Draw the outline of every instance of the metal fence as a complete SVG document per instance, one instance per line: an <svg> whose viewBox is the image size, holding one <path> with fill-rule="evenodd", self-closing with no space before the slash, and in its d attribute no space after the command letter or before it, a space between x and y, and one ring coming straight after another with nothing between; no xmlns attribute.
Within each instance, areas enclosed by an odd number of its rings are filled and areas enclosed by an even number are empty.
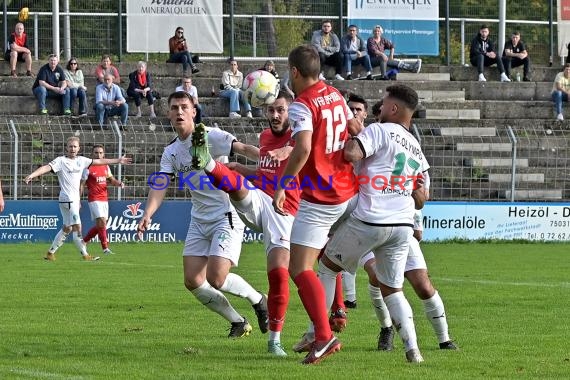
<svg viewBox="0 0 570 380"><path fill-rule="evenodd" d="M133 165L118 165L111 168L115 176L123 181L126 185L124 189L109 187L110 198L127 200L144 198L148 193L147 179L150 174L159 170L160 159L164 148L175 138L176 134L169 124L165 124L160 120L146 121L142 119L131 121L125 126L118 125L118 119L113 119L109 125L102 129L98 124L92 124L89 120L70 123L68 119L49 117L45 117L45 123L29 122L29 118L23 116L9 118L0 123L0 169L5 198L14 200L31 199L57 199L59 192L58 180L55 175L47 174L35 179L28 185L22 179L39 167L48 163L54 158L65 154L65 142L69 136L78 136L81 141L81 154L89 157L94 144L101 144L105 147L107 159L126 155L133 158ZM262 127L243 125L243 122L228 119L226 125L220 127L228 131L245 143L256 145ZM172 183L167 194L167 198L189 199L188 189L176 183ZM240 156L229 159L246 164L255 164Z"/></svg>
<svg viewBox="0 0 570 380"><path fill-rule="evenodd" d="M503 201L518 200L557 201L570 198L570 131L561 124L554 124L548 128L536 127L532 121L494 127L479 127L478 135L470 135L468 126L460 130L441 126L441 122L427 119L418 122L415 132L432 167L430 171L432 198L437 201L465 200L476 201ZM147 177L158 169L163 148L176 136L171 126L157 121L153 123L140 120L130 121L125 127L102 129L88 121L69 123L66 119L46 118L46 124L30 123L26 117L11 117L0 124L0 169L6 199L56 199L59 191L56 175L47 174L35 180L28 186L21 180L38 167L47 163L57 156L64 154L65 140L74 135L81 138L83 155L89 156L93 144L104 144L108 157L118 157L120 153L133 157L134 164L113 168L114 174L126 183L125 189L110 188L111 199L138 199L146 197L148 190ZM257 145L263 122L253 126L247 121L227 119L221 128L233 134L242 142ZM177 190L178 184L172 184L168 191L167 198L190 199L187 189ZM246 164L255 164L242 157L232 157Z"/></svg>
<svg viewBox="0 0 570 380"><path fill-rule="evenodd" d="M224 53L212 57L228 57L233 46L235 57L285 57L290 48L310 39L312 31L319 29L323 19L333 19L333 30L340 35L345 34L347 1L299 0L248 0L223 3ZM62 49L66 47L66 24L70 26L69 46L72 54L85 60L97 59L103 54L114 54L118 59L137 60L143 58L141 53L126 53L126 17L122 11L126 10L125 1L100 0L96 1L79 0L75 1L60 1L60 37ZM452 64L464 63L463 55L483 22L491 25L491 38L498 42L498 0L477 2L473 4L458 0L450 0L450 55ZM508 0L507 5L507 40L513 30L520 30L534 62L546 64L553 58L555 63L560 60L554 47L554 57L551 57L549 42L550 27L548 22L550 15L544 1L526 3ZM52 1L32 0L25 4L30 7L31 17L26 23L26 30L33 45L33 52L37 58L42 59L53 52L52 43L53 38ZM443 19L445 0L440 2L440 57L427 57L427 63L446 63L446 25ZM17 20L17 13L22 5L18 2L13 2L7 8L7 21L0 20L4 29L10 34ZM165 61L167 55L149 52L147 60ZM234 4L233 19L230 18L232 2ZM556 43L556 27L554 27L554 42ZM556 16L556 7L551 13Z"/></svg>

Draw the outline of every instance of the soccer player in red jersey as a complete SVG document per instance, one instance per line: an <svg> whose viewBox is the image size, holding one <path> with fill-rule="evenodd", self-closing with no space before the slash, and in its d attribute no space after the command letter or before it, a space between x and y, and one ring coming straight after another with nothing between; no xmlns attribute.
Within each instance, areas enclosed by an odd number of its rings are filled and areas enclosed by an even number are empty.
<svg viewBox="0 0 570 380"><path fill-rule="evenodd" d="M203 144L204 151L199 153L199 160L202 164L204 171L210 175L213 184L218 188L228 193L231 201L243 222L252 229L262 232L267 259L267 273L269 285L268 300L269 333L268 342L268 352L276 356L287 356L281 342L280 337L289 300L288 270L290 245L289 240L293 221L298 209L300 193L298 185L287 191L287 198L284 207L288 214L287 216L277 215L272 206L273 194L287 162L287 157L290 152L291 134L288 118L288 108L293 98L286 91L281 91L273 104L267 106L266 111L269 127L259 135L259 158L257 167L253 169L235 162L227 164L223 164L212 159L207 150L207 144Z"/></svg>
<svg viewBox="0 0 570 380"><path fill-rule="evenodd" d="M292 226L289 272L298 289L299 296L315 328L315 342L302 363L307 364L317 363L341 348L341 342L333 335L329 325L327 303L323 287L313 269L314 264L320 251L326 244L331 227L343 216L347 216L354 207L357 191L356 181L352 165L344 159L343 152L344 145L351 135L356 134L362 127L354 118L343 97L338 90L319 80L320 62L318 52L311 45L301 45L291 51L288 58L290 79L293 91L298 96L289 108L289 118L295 143L287 164L274 195L273 206L278 213L285 215L286 189L290 181L297 176L301 187L301 200L298 213Z"/></svg>
<svg viewBox="0 0 570 380"><path fill-rule="evenodd" d="M91 166L84 171L81 184L81 194L86 186L88 193L88 201L92 219L95 220L95 224L83 238L84 243L88 243L92 238L98 235L104 254L113 254L109 247L106 228L109 210L108 201L107 183L124 188L124 183L116 179L113 175L109 166ZM93 146L92 154L92 158L97 159L101 159L105 157L104 146L97 144Z"/></svg>

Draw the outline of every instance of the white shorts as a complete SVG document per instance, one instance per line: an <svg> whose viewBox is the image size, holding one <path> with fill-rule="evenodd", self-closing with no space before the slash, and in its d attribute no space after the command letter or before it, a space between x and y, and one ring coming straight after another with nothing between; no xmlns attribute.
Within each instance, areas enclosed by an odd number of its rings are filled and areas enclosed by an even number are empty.
<svg viewBox="0 0 570 380"><path fill-rule="evenodd" d="M413 221L413 230L422 231L423 231L423 218L421 210L416 210L414 214Z"/></svg>
<svg viewBox="0 0 570 380"><path fill-rule="evenodd" d="M412 270L423 269L427 270L427 265L424 258L419 242L412 236L409 241L409 250L406 262L405 268L405 272ZM358 265L363 268L366 263L371 259L375 259L374 252L369 252L361 257Z"/></svg>
<svg viewBox="0 0 570 380"><path fill-rule="evenodd" d="M183 256L218 256L229 259L235 267L238 265L243 237L244 225L234 210L221 219L210 223L198 223L191 220L183 249Z"/></svg>
<svg viewBox="0 0 570 380"><path fill-rule="evenodd" d="M63 202L59 201L59 206L62 217L63 223L64 226L79 225L81 224L80 213L80 201L70 202Z"/></svg>
<svg viewBox="0 0 570 380"><path fill-rule="evenodd" d="M91 201L93 202L89 202L89 206L91 215L91 219L94 220L98 218L103 218L107 219L108 218L109 210L108 202L106 201Z"/></svg>
<svg viewBox="0 0 570 380"><path fill-rule="evenodd" d="M328 237L330 232L335 230L350 214L354 210L357 201L358 195L355 196L343 203L338 205L327 205L317 204L301 200L298 213L293 223L291 234L291 243L302 245L317 249L322 249L328 241Z"/></svg>
<svg viewBox="0 0 570 380"><path fill-rule="evenodd" d="M241 202L232 202L239 216L245 224L247 226L252 229L263 233L263 238L266 255L275 247L280 247L290 250L290 238L292 225L295 217L291 215L284 216L277 214L274 210L272 203L273 199L268 195L259 189L254 189L249 191L248 196Z"/></svg>
<svg viewBox="0 0 570 380"><path fill-rule="evenodd" d="M369 252L373 252L376 259L376 273L379 281L390 287L402 288L404 280L404 271L409 248L409 240L413 233L411 228L406 226L384 227L367 225L350 216L338 229L329 242L325 253L329 259L342 268L351 273L355 272L361 258Z"/></svg>

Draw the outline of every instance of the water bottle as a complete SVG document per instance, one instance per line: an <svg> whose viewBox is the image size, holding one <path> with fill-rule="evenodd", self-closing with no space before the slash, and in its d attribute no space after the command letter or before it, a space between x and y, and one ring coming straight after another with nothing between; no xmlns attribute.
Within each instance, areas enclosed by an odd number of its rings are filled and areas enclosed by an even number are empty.
<svg viewBox="0 0 570 380"><path fill-rule="evenodd" d="M521 81L521 77L520 72L517 72L516 75L516 81L519 82Z"/></svg>

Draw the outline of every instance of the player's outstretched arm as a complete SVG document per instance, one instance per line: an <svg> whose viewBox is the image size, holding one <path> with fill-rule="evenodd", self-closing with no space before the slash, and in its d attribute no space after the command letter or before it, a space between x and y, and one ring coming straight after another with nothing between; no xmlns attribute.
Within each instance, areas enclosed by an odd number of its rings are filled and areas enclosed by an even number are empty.
<svg viewBox="0 0 570 380"><path fill-rule="evenodd" d="M244 156L250 159L255 161L259 161L259 148L255 146L249 144L245 144L238 141L235 141L232 146L234 152Z"/></svg>
<svg viewBox="0 0 570 380"><path fill-rule="evenodd" d="M45 165L37 169L25 178L24 181L27 185L32 179L47 173L51 171L51 166L48 164Z"/></svg>
<svg viewBox="0 0 570 380"><path fill-rule="evenodd" d="M93 159L92 161L92 165L100 166L101 165L122 164L131 164L132 162L132 158L124 156L121 156L123 157L113 159L109 159L105 158L101 159Z"/></svg>
<svg viewBox="0 0 570 380"><path fill-rule="evenodd" d="M150 189L145 207L145 210L137 228L138 238L141 239L143 234L151 223L151 219L155 212L157 211L165 197L167 188L163 189Z"/></svg>

